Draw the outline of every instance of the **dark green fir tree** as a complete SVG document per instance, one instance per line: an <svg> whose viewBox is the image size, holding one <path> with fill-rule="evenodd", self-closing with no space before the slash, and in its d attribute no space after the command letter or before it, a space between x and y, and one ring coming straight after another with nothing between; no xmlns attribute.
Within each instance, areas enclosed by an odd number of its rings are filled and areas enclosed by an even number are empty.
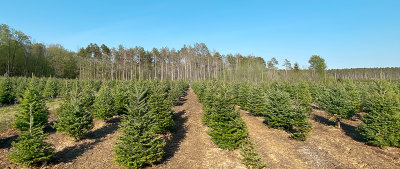
<svg viewBox="0 0 400 169"><path fill-rule="evenodd" d="M73 91L70 98L67 100L65 100L65 102L60 108L58 113L58 117L57 121L54 125L57 130L75 138L76 139L82 138L85 134L93 128L93 119L92 114L86 111L82 96L75 91Z"/></svg>
<svg viewBox="0 0 400 169"><path fill-rule="evenodd" d="M114 156L117 163L128 168L141 168L147 165L151 165L161 160L164 154L163 147L164 149L165 144L164 140L158 136L157 136L152 127L153 121L150 115L147 111L148 109L146 101L146 96L147 90L142 87L135 86L133 90L130 94L130 102L127 106L128 113L125 115L123 115L123 120L120 126L123 134L119 137L117 142L114 148Z"/></svg>
<svg viewBox="0 0 400 169"><path fill-rule="evenodd" d="M99 91L96 96L93 107L94 107L93 116L96 118L101 119L105 119L113 117L115 115L116 115L115 105L115 101L113 93L113 89L106 83L104 83Z"/></svg>
<svg viewBox="0 0 400 169"><path fill-rule="evenodd" d="M398 89L392 84L388 82L382 80L375 83L368 91L369 91L365 101L365 107L366 115L362 118L363 122L358 129L363 136L366 141L371 144L383 147L388 146L393 146L400 147L400 107Z"/></svg>
<svg viewBox="0 0 400 169"><path fill-rule="evenodd" d="M31 105L28 115L28 120L29 118L27 130L21 131L20 135L16 141L12 143L12 147L11 152L9 156L11 160L16 163L20 164L24 166L29 166L33 164L42 163L48 161L52 158L54 154L54 150L51 145L45 142L46 135L43 132L43 126L35 125L35 113Z"/></svg>
<svg viewBox="0 0 400 169"><path fill-rule="evenodd" d="M21 131L25 131L29 129L30 121L30 112L32 115L34 120L33 122L33 126L35 127L44 126L48 121L48 117L49 113L46 106L44 98L42 96L37 89L35 85L34 78L33 78L30 83L28 88L26 90L21 103L19 106L19 110L17 114L14 122L13 127L20 130Z"/></svg>
<svg viewBox="0 0 400 169"><path fill-rule="evenodd" d="M46 82L43 93L43 96L47 99L51 99L57 97L59 89L58 91L58 84L56 80L56 79L50 77Z"/></svg>
<svg viewBox="0 0 400 169"><path fill-rule="evenodd" d="M173 112L171 109L172 104L168 98L167 94L161 91L157 91L150 96L148 101L149 109L149 113L151 116L153 120L154 124L154 131L157 133L164 133L167 131L172 130L175 125L175 123L173 119Z"/></svg>
<svg viewBox="0 0 400 169"><path fill-rule="evenodd" d="M13 90L12 89L13 85L11 80L7 74L5 74L4 79L0 79L0 104L10 104L14 103L15 99L15 95Z"/></svg>

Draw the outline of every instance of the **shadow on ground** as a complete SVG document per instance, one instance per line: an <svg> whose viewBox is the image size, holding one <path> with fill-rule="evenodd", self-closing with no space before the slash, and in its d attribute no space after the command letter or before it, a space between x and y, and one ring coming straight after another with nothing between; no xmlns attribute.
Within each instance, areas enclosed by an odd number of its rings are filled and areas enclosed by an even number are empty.
<svg viewBox="0 0 400 169"><path fill-rule="evenodd" d="M49 134L57 132L56 131L56 129L52 126L54 125L54 121L49 123L43 128L43 130L44 132Z"/></svg>
<svg viewBox="0 0 400 169"><path fill-rule="evenodd" d="M18 138L18 135L14 135L12 136L0 139L0 149L9 148L12 146L11 143Z"/></svg>
<svg viewBox="0 0 400 169"><path fill-rule="evenodd" d="M176 106L181 106L185 103L187 99L185 98L183 98L187 95L187 91L185 91L183 95L183 96L180 97L178 101L175 105Z"/></svg>
<svg viewBox="0 0 400 169"><path fill-rule="evenodd" d="M5 138L1 138L0 141L0 149L7 148L11 148L12 145L11 145L13 141L15 141L18 137L20 135L16 134ZM51 133L55 133L56 131L56 129L52 127L54 122L51 122L47 124L43 129L44 132L49 134Z"/></svg>
<svg viewBox="0 0 400 169"><path fill-rule="evenodd" d="M54 164L70 162L77 158L77 157L81 155L86 151L93 148L94 146L95 145L103 141L102 138L106 137L109 134L113 133L119 128L119 124L121 120L120 117L116 117L107 121L107 125L103 126L103 127L91 132L87 133L85 137L81 139L94 139L94 142L84 143L64 148L63 150L56 152L54 158L52 162Z"/></svg>
<svg viewBox="0 0 400 169"><path fill-rule="evenodd" d="M175 104L175 106L182 106L187 99L183 98L180 98L178 103Z"/></svg>
<svg viewBox="0 0 400 169"><path fill-rule="evenodd" d="M184 110L174 114L175 121L176 125L169 138L166 138L166 145L164 148L165 155L164 156L160 163L163 163L174 156L174 155L178 149L182 141L185 137L188 129L184 126L184 124L187 120L187 117L181 117L186 113Z"/></svg>
<svg viewBox="0 0 400 169"><path fill-rule="evenodd" d="M344 131L346 135L350 137L354 140L361 142L364 142L363 136L357 131L355 126L350 125L344 122L341 122L341 129ZM331 121L325 117L320 115L314 114L313 113L312 118L313 120L320 123L324 125L331 126L336 126L336 123Z"/></svg>

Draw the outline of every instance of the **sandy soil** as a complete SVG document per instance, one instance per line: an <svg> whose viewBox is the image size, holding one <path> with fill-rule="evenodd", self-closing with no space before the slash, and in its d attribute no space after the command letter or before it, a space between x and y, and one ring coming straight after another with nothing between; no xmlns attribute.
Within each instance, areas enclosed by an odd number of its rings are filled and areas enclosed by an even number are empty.
<svg viewBox="0 0 400 169"><path fill-rule="evenodd" d="M289 134L282 130L270 128L263 123L263 118L253 116L244 111L241 111L242 117L246 122L251 140L256 144L258 152L270 168L400 168L400 148L390 148L383 149L376 147L367 145L361 141L361 137L355 129L361 122L358 120L344 120L341 129L334 127L334 124L328 121L323 111L315 110L312 114L312 120L313 128L307 141L299 141L289 138Z"/></svg>

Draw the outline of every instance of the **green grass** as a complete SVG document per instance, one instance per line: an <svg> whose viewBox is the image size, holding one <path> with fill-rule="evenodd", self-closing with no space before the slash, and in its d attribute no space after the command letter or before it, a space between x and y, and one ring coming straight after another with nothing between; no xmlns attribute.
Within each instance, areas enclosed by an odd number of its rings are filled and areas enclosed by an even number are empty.
<svg viewBox="0 0 400 169"><path fill-rule="evenodd" d="M0 131L2 131L11 128L12 124L13 120L14 122L15 114L17 113L18 109L18 105L10 105L8 106L0 107Z"/></svg>
<svg viewBox="0 0 400 169"><path fill-rule="evenodd" d="M12 128L12 124L15 118L15 115L18 111L18 106L20 106L16 104L14 105L10 105L2 107L0 107L0 131L6 130ZM53 100L47 101L46 105L48 108L50 112L50 116L54 115L61 102L61 99L55 99Z"/></svg>

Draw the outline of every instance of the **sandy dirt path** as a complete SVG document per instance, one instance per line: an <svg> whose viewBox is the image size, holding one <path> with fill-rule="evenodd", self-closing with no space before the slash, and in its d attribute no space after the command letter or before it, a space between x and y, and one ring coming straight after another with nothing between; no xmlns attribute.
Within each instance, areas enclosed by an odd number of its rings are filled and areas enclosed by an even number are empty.
<svg viewBox="0 0 400 169"><path fill-rule="evenodd" d="M187 95L183 99L183 105L174 107L175 114L177 123L177 127L176 131L172 133L171 140L167 144L168 150L166 150L167 154L167 159L161 164L152 167L154 168L207 168L205 169L214 168L246 168L242 163L241 164L239 151L229 151L220 149L212 142L210 137L207 133L207 127L203 125L202 121L203 113L202 106L191 88L187 91Z"/></svg>
<svg viewBox="0 0 400 169"><path fill-rule="evenodd" d="M118 125L120 121L120 117L115 117L105 122L100 120L95 120L94 130L93 128L81 141L76 142L61 133L57 133L48 136L48 141L55 145L56 151L54 160L51 162L50 167L53 168L84 168L90 169L94 168L111 169L116 169L123 168L114 162L113 155L113 147L120 133L118 130Z"/></svg>

